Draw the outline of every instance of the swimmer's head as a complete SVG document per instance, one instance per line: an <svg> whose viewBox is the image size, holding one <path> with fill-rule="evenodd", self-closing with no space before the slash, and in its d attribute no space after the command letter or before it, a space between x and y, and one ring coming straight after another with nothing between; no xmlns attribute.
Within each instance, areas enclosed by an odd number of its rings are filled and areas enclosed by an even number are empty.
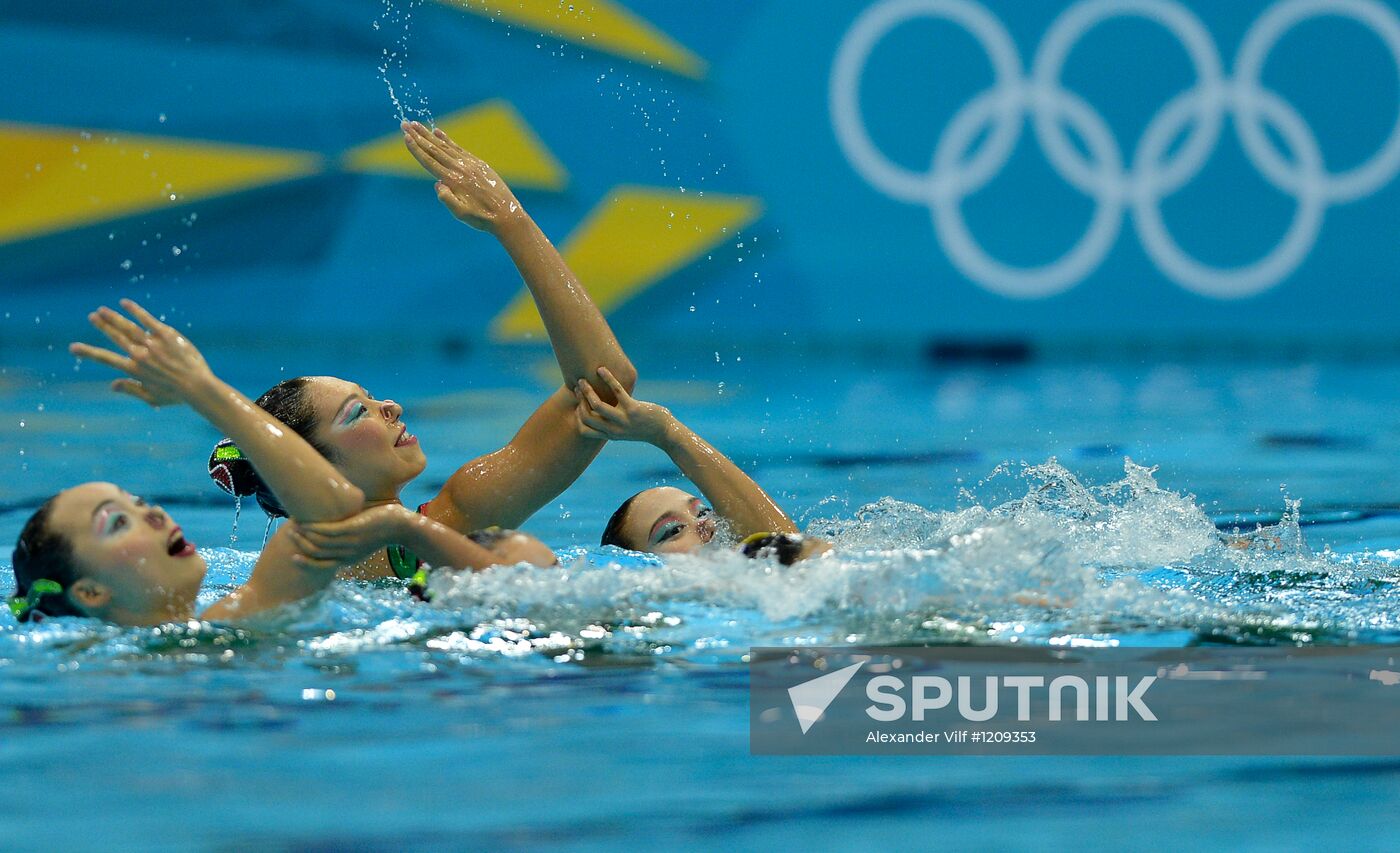
<svg viewBox="0 0 1400 853"><path fill-rule="evenodd" d="M713 511L697 497L675 487L657 487L640 492L623 503L610 519L601 539L601 545L612 545L636 551L662 554L694 552L710 541L716 532Z"/></svg>
<svg viewBox="0 0 1400 853"><path fill-rule="evenodd" d="M419 444L401 420L402 408L391 400L376 400L358 385L332 377L301 377L281 382L262 395L256 403L311 444L371 500L397 497L399 490L423 470L427 463ZM237 472L216 473L218 448L210 461L211 477L235 494L253 494L269 515L286 516L285 510L247 463L236 463Z"/></svg>
<svg viewBox="0 0 1400 853"><path fill-rule="evenodd" d="M149 505L109 483L92 482L71 488L52 497L25 523L12 557L17 589L11 610L23 621L50 616L90 616L121 624L151 624L189 616L208 566L162 508Z"/></svg>
<svg viewBox="0 0 1400 853"><path fill-rule="evenodd" d="M469 533L468 538L492 553L493 557L502 565L512 565L524 563L542 567L556 566L559 562L553 551L539 539L527 533L515 530L491 527Z"/></svg>

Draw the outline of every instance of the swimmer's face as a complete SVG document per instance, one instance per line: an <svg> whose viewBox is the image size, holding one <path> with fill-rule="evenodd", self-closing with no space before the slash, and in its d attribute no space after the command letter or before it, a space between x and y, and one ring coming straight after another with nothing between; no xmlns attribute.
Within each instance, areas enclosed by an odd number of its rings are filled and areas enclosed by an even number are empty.
<svg viewBox="0 0 1400 853"><path fill-rule="evenodd" d="M424 470L426 459L416 437L411 434L402 420L403 408L391 400L376 400L359 385L332 377L314 377L308 383L307 390L317 423L315 438L324 446L331 449L333 460L339 470L370 499L394 498L401 488Z"/></svg>
<svg viewBox="0 0 1400 853"><path fill-rule="evenodd" d="M512 565L525 563L541 567L557 566L559 562L553 551L539 539L527 533L515 531L494 543L489 550L501 565Z"/></svg>
<svg viewBox="0 0 1400 853"><path fill-rule="evenodd" d="M674 487L659 487L644 491L634 497L622 529L624 540L635 545L635 550L659 554L692 553L710 541L715 533L715 521L712 510L695 496Z"/></svg>
<svg viewBox="0 0 1400 853"><path fill-rule="evenodd" d="M50 523L51 529L70 543L80 578L69 586L69 597L94 616L123 624L150 624L191 616L198 591L207 570L204 560L161 507L153 506L109 483L91 482L66 490L55 500Z"/></svg>

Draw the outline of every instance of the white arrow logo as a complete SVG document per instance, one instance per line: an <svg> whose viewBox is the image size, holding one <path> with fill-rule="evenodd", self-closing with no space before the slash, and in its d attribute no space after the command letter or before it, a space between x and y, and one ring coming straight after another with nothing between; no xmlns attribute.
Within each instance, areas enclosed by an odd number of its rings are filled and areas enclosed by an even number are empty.
<svg viewBox="0 0 1400 853"><path fill-rule="evenodd" d="M804 735L822 716L832 702L840 693L863 664L863 661L799 684L788 689L790 700Z"/></svg>

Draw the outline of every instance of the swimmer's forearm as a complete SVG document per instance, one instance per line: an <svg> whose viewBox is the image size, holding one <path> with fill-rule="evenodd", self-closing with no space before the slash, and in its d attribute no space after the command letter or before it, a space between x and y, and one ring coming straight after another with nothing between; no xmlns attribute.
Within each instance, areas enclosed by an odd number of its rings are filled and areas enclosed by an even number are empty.
<svg viewBox="0 0 1400 853"><path fill-rule="evenodd" d="M580 379L586 379L606 400L613 401L612 392L598 379L597 367L607 367L628 390L635 386L637 373L601 312L538 225L522 209L518 215L498 225L493 231L514 262L535 302L567 385L571 387Z"/></svg>
<svg viewBox="0 0 1400 853"><path fill-rule="evenodd" d="M406 524L403 534L404 545L414 552L417 557L434 568L446 568L480 570L493 565L495 560L491 552L465 536L427 517L420 516Z"/></svg>
<svg viewBox="0 0 1400 853"><path fill-rule="evenodd" d="M698 487L719 515L731 522L737 535L744 536L757 532L795 533L798 527L757 483L727 457L673 416L668 416L665 430L656 445L668 455L686 477Z"/></svg>
<svg viewBox="0 0 1400 853"><path fill-rule="evenodd" d="M353 485L326 459L299 435L262 409L237 390L211 374L194 383L185 393L188 404L235 444L253 464L262 478L283 503L293 518L309 522L338 520L354 514L363 507L363 492Z"/></svg>

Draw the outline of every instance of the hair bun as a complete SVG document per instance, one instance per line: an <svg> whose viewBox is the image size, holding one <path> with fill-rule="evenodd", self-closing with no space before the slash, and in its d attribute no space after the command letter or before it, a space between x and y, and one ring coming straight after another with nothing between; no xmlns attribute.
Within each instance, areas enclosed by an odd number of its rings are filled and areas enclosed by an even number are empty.
<svg viewBox="0 0 1400 853"><path fill-rule="evenodd" d="M802 553L803 539L802 535L767 532L761 532L750 535L741 542L741 552L752 559L776 557L781 564L789 566L796 562Z"/></svg>
<svg viewBox="0 0 1400 853"><path fill-rule="evenodd" d="M261 479L249 461L231 439L225 438L218 443L212 452L208 462L209 475L225 492L238 497L251 496L256 494L261 484Z"/></svg>

